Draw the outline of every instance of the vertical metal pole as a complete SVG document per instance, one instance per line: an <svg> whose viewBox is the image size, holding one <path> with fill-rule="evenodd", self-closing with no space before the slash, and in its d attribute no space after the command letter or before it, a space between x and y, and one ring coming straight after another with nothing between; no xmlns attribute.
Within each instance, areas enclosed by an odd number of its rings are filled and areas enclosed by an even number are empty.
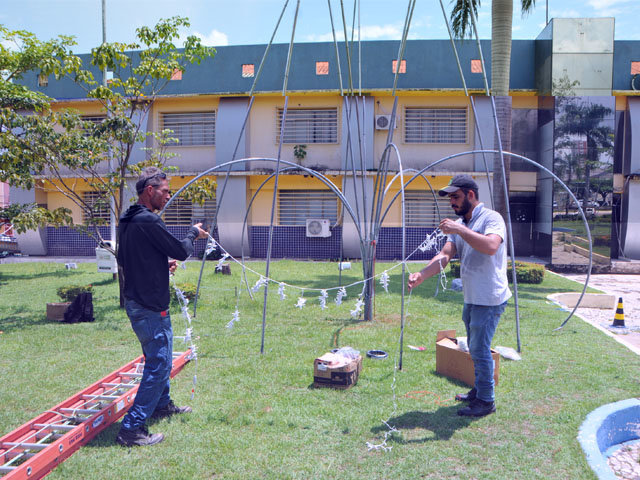
<svg viewBox="0 0 640 480"><path fill-rule="evenodd" d="M110 199L110 240L112 241L115 249L116 233L115 196L114 198L115 192L111 192ZM106 0L102 0L102 43L107 44L106 25ZM109 147L108 154L108 158L109 174L113 173L113 156L111 147ZM107 68L106 65L103 69L103 86L107 86L108 82L107 79ZM107 117L111 116L109 111L107 108Z"/></svg>

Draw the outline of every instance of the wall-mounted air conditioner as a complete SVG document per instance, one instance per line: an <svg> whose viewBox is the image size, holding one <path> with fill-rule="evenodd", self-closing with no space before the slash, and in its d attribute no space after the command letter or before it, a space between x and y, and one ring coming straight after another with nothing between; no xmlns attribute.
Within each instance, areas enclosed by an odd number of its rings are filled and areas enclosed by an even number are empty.
<svg viewBox="0 0 640 480"><path fill-rule="evenodd" d="M391 122L391 115L375 115L375 129L378 130L389 130ZM394 127L395 129L397 126L397 122L396 120Z"/></svg>
<svg viewBox="0 0 640 480"><path fill-rule="evenodd" d="M331 237L330 225L330 221L327 219L306 219L306 237Z"/></svg>

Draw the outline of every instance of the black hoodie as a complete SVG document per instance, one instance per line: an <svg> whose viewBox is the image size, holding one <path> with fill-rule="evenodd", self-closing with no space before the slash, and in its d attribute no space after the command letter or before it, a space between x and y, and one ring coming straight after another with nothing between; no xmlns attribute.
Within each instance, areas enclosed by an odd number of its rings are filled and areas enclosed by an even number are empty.
<svg viewBox="0 0 640 480"><path fill-rule="evenodd" d="M124 297L130 299L150 310L160 312L168 309L170 300L169 285L168 258L184 261L194 252L194 243L199 231L194 227L189 231L183 240L179 240L169 232L161 218L143 205L137 204L130 207L120 219L119 230L118 261L123 270L124 276Z"/></svg>

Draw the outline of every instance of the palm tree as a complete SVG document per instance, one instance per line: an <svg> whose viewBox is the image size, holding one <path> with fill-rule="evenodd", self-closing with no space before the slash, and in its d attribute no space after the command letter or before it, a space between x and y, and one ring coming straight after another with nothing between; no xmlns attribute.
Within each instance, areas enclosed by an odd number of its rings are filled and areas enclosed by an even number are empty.
<svg viewBox="0 0 640 480"><path fill-rule="evenodd" d="M603 168L603 164L600 160L600 155L607 152L610 156L613 145L613 130L606 120L612 113L612 109L604 105L587 101L582 101L577 98L568 98L561 102L561 106L558 110L559 115L556 133L559 144L574 144L578 141L586 140L586 151L583 157L583 172L584 188L582 192L583 205L588 206L591 199L591 171Z"/></svg>
<svg viewBox="0 0 640 480"><path fill-rule="evenodd" d="M511 151L511 97L509 97L510 69L512 34L513 0L492 0L491 73L491 93L495 98L501 142L504 151ZM451 14L452 29L457 38L463 38L472 34L470 27L472 16L477 19L477 10L480 5L480 0L453 0L454 5ZM493 162L494 180L493 184L494 208L506 218L506 197L503 186L501 160L500 156L496 155ZM523 14L528 13L535 4L535 0L521 0L521 6ZM510 165L508 157L504 157L506 185L509 185Z"/></svg>
<svg viewBox="0 0 640 480"><path fill-rule="evenodd" d="M491 73L491 94L497 97L509 95L510 65L511 54L512 34L513 0L492 0ZM452 29L457 38L463 38L472 34L470 27L472 11L474 17L477 18L477 10L480 5L480 0L454 0L454 4L451 14ZM535 4L535 0L521 0L521 7L523 15L531 11Z"/></svg>

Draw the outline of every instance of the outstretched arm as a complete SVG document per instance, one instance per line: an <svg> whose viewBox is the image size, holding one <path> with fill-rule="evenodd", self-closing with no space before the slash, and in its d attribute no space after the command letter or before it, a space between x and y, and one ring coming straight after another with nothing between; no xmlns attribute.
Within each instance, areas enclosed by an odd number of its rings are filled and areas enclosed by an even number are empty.
<svg viewBox="0 0 640 480"><path fill-rule="evenodd" d="M448 241L437 255L433 257L426 267L424 267L421 271L410 274L408 282L408 287L411 289L421 284L425 280L439 273L441 268L444 268L449 262L456 252L456 248L454 243Z"/></svg>

